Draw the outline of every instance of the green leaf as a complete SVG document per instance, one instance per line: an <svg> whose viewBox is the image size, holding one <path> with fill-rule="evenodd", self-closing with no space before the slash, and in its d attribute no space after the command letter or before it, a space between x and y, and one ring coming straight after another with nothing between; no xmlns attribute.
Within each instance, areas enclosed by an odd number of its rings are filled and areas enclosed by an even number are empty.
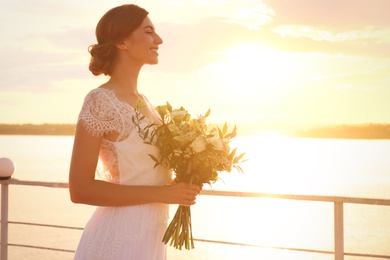
<svg viewBox="0 0 390 260"><path fill-rule="evenodd" d="M235 147L229 155L229 159L233 159L236 153L236 149L237 150Z"/></svg>
<svg viewBox="0 0 390 260"><path fill-rule="evenodd" d="M227 133L228 127L226 121L223 127L223 131L222 129L223 135L221 136L223 136Z"/></svg>
<svg viewBox="0 0 390 260"><path fill-rule="evenodd" d="M211 110L209 108L208 110L204 116L205 118L209 116L211 112Z"/></svg>
<svg viewBox="0 0 390 260"><path fill-rule="evenodd" d="M232 134L236 135L237 133L237 126L235 125L233 130L232 133Z"/></svg>
<svg viewBox="0 0 390 260"><path fill-rule="evenodd" d="M167 108L169 112L172 112L172 107L168 101L167 103Z"/></svg>
<svg viewBox="0 0 390 260"><path fill-rule="evenodd" d="M150 154L148 154L153 160L154 161L157 163L159 163L159 160L154 156Z"/></svg>
<svg viewBox="0 0 390 260"><path fill-rule="evenodd" d="M245 154L246 153L242 153L238 156L237 157L238 160L242 159Z"/></svg>
<svg viewBox="0 0 390 260"><path fill-rule="evenodd" d="M220 128L218 126L218 131L220 139L221 137L222 139L224 135L223 134Z"/></svg>

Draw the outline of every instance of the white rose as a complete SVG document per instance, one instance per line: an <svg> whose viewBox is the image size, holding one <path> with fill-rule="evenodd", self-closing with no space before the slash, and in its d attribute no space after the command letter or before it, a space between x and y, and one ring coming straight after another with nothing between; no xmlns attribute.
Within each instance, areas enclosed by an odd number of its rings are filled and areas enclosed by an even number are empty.
<svg viewBox="0 0 390 260"><path fill-rule="evenodd" d="M180 110L173 110L170 114L171 118L175 121L180 122L184 120L184 116L188 113L186 111Z"/></svg>
<svg viewBox="0 0 390 260"><path fill-rule="evenodd" d="M211 144L216 150L223 150L224 146L223 142L220 138L216 137L212 137L207 139L207 143Z"/></svg>
<svg viewBox="0 0 390 260"><path fill-rule="evenodd" d="M194 140L190 145L190 146L195 153L199 153L205 150L206 148L206 141L204 137L200 136L199 136L194 139Z"/></svg>

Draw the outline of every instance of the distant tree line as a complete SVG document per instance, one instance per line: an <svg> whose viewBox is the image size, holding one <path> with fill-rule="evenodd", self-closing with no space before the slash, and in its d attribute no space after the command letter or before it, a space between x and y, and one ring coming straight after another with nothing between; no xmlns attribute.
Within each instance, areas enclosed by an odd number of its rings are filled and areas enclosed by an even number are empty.
<svg viewBox="0 0 390 260"><path fill-rule="evenodd" d="M390 139L390 124L361 124L357 125L338 125L319 127L297 130L293 131L291 135L296 137L315 138L331 138L354 139ZM0 124L0 135L74 135L76 124Z"/></svg>
<svg viewBox="0 0 390 260"><path fill-rule="evenodd" d="M319 127L310 128L308 129L295 131L293 135L297 137L320 138L331 138L354 139L390 139L390 124L375 124L369 123L371 124L347 125L339 125Z"/></svg>
<svg viewBox="0 0 390 260"><path fill-rule="evenodd" d="M75 124L0 124L0 135L74 135L75 129Z"/></svg>

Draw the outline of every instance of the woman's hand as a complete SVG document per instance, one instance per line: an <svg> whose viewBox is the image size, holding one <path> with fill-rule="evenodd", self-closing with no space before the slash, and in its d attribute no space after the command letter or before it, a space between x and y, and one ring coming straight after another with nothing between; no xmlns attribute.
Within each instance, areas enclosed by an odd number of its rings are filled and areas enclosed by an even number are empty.
<svg viewBox="0 0 390 260"><path fill-rule="evenodd" d="M179 183L174 183L170 185L164 186L164 191L165 203L170 204L179 204L185 206L190 206L195 204L196 202L196 198L199 194L202 189L201 186L195 185L193 185L183 182Z"/></svg>

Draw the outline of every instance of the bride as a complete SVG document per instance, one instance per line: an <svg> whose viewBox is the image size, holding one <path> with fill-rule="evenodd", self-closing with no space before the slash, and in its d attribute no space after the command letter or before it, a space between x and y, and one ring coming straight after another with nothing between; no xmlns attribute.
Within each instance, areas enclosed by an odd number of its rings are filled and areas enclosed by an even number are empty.
<svg viewBox="0 0 390 260"><path fill-rule="evenodd" d="M143 143L132 121L135 112L134 108L140 101L143 105L140 112L145 116L141 124L158 123L160 118L147 98L138 91L137 78L144 64L158 64L158 47L163 42L148 16L148 12L139 6L128 4L110 9L99 21L96 28L97 43L90 46L91 61L89 68L94 75L108 75L110 80L89 92L86 96L78 118L70 167L69 180L69 189L72 202L98 206L86 226L73 259L92 260L121 260L138 259L147 260L166 259L166 247L162 241L168 219L168 204L193 205L201 189L199 186L182 183L172 183L170 171L161 166L154 168L154 162L148 154L158 156L158 151L154 146Z"/></svg>

